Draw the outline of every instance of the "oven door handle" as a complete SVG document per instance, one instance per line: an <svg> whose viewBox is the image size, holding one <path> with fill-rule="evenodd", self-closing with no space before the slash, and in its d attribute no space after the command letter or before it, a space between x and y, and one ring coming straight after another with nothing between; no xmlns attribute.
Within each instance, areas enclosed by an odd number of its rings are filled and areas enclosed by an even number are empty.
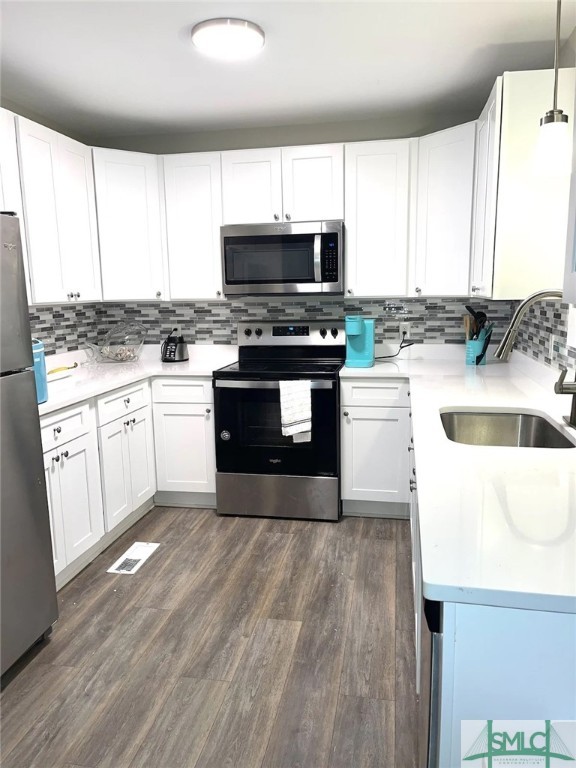
<svg viewBox="0 0 576 768"><path fill-rule="evenodd" d="M244 389L279 389L280 385L279 381L274 381L234 380L223 379L214 381L214 387L219 388ZM332 389L337 382L333 380L311 380L310 385L311 389Z"/></svg>
<svg viewBox="0 0 576 768"><path fill-rule="evenodd" d="M314 279L315 283L322 283L321 258L321 234L316 234L314 238L314 249L313 253L314 263Z"/></svg>

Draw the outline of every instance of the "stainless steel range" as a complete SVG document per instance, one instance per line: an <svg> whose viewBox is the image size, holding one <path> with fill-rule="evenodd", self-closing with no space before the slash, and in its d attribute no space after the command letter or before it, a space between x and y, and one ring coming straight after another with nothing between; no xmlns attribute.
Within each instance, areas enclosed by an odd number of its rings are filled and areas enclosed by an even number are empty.
<svg viewBox="0 0 576 768"><path fill-rule="evenodd" d="M239 361L215 372L213 379L215 412L216 462L217 467L216 482L218 513L225 515L247 515L328 520L338 520L340 513L340 494L339 371L345 360L345 339L344 322L325 323L242 323L238 325ZM310 440L296 443L292 437L283 435L281 422L280 381L310 380L311 416Z"/></svg>

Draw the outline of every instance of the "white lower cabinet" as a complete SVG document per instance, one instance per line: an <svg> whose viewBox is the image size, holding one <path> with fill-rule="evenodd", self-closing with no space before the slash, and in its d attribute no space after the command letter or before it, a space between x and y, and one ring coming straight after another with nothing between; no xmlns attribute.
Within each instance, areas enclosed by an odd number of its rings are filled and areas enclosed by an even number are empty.
<svg viewBox="0 0 576 768"><path fill-rule="evenodd" d="M97 444L95 433L92 431L44 454L44 463L50 515L55 572L56 574L86 551L102 537L104 530Z"/></svg>
<svg viewBox="0 0 576 768"><path fill-rule="evenodd" d="M215 444L212 405L204 403L154 403L154 418L158 490L167 491L215 493Z"/></svg>
<svg viewBox="0 0 576 768"><path fill-rule="evenodd" d="M409 408L391 408L352 406L342 406L342 500L389 502L408 503L409 497L406 479L408 475L408 446L410 431Z"/></svg>
<svg viewBox="0 0 576 768"><path fill-rule="evenodd" d="M110 531L132 512L153 496L156 490L156 479L152 420L150 406L145 406L125 416L119 418L98 428L101 462L103 495L106 530Z"/></svg>

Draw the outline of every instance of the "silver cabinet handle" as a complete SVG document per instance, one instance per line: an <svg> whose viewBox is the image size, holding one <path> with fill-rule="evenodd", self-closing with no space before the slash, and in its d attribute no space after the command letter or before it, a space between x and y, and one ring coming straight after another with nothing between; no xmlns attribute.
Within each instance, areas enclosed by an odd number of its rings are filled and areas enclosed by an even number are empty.
<svg viewBox="0 0 576 768"><path fill-rule="evenodd" d="M80 298L80 293L78 292L74 294L75 298L78 299Z"/></svg>
<svg viewBox="0 0 576 768"><path fill-rule="evenodd" d="M291 220L291 215L288 213L286 213L285 216L286 220L289 221Z"/></svg>
<svg viewBox="0 0 576 768"><path fill-rule="evenodd" d="M130 420L126 420L128 421L123 422L124 426L127 427L129 426L130 422Z"/></svg>
<svg viewBox="0 0 576 768"><path fill-rule="evenodd" d="M69 451L67 450L63 452L62 451L61 456L63 458L68 458L69 456Z"/></svg>
<svg viewBox="0 0 576 768"><path fill-rule="evenodd" d="M125 405L129 405L130 403L130 398L128 397L124 399L124 401Z"/></svg>
<svg viewBox="0 0 576 768"><path fill-rule="evenodd" d="M280 217L278 214L274 214L274 219L275 221L279 221Z"/></svg>
<svg viewBox="0 0 576 768"><path fill-rule="evenodd" d="M217 297L221 297L222 293L221 291L217 291L216 293Z"/></svg>
<svg viewBox="0 0 576 768"><path fill-rule="evenodd" d="M133 426L136 422L136 418L132 418L130 421L130 422Z"/></svg>
<svg viewBox="0 0 576 768"><path fill-rule="evenodd" d="M344 411L343 414L345 417L349 417L349 413L348 411Z"/></svg>
<svg viewBox="0 0 576 768"><path fill-rule="evenodd" d="M162 291L157 291L156 294L156 298L161 298L162 293L160 292Z"/></svg>
<svg viewBox="0 0 576 768"><path fill-rule="evenodd" d="M352 289L348 289L347 292L350 295L352 295L353 292Z"/></svg>
<svg viewBox="0 0 576 768"><path fill-rule="evenodd" d="M53 431L54 431L54 436L61 433L62 429L61 426L57 426Z"/></svg>
<svg viewBox="0 0 576 768"><path fill-rule="evenodd" d="M415 449L411 446L408 446L408 452L410 452L414 450Z"/></svg>
<svg viewBox="0 0 576 768"><path fill-rule="evenodd" d="M57 462L57 464L60 460L60 456L58 455L52 457L52 462Z"/></svg>
<svg viewBox="0 0 576 768"><path fill-rule="evenodd" d="M416 287L415 290L416 293L419 294L423 291L422 290L420 287Z"/></svg>
<svg viewBox="0 0 576 768"><path fill-rule="evenodd" d="M210 414L211 413L211 409L209 408L206 409L206 414Z"/></svg>
<svg viewBox="0 0 576 768"><path fill-rule="evenodd" d="M68 293L67 295L67 299L70 300L72 300L73 296L73 293Z"/></svg>

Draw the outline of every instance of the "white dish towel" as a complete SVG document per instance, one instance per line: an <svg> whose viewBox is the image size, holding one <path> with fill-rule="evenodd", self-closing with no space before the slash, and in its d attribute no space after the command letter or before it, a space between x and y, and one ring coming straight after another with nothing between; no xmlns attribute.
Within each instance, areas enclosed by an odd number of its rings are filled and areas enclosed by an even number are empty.
<svg viewBox="0 0 576 768"><path fill-rule="evenodd" d="M292 380L290 381L279 381L282 431L283 436L292 436L294 442L311 442L311 382L307 380Z"/></svg>

